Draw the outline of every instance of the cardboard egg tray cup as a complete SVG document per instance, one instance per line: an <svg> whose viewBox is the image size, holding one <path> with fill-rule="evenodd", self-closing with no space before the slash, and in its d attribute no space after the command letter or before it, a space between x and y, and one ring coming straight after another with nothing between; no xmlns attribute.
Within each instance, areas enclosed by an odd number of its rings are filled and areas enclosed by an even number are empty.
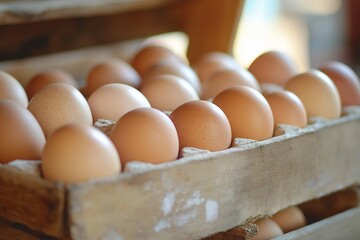
<svg viewBox="0 0 360 240"><path fill-rule="evenodd" d="M308 126L302 129L284 125L278 126L273 138L261 141L242 139L235 139L231 148L217 152L188 148L183 149L183 157L176 161L156 165L134 162L128 164L125 172L113 177L99 179L80 184L67 185L42 179L40 169L40 161L31 161L17 160L0 166L0 216L9 221L23 224L34 230L57 238L76 239L199 239L241 225L245 225L262 216L271 215L281 209L307 201L360 183L360 107L346 107L341 118L330 120L310 117ZM111 129L111 122L101 121L95 125L106 133Z"/></svg>

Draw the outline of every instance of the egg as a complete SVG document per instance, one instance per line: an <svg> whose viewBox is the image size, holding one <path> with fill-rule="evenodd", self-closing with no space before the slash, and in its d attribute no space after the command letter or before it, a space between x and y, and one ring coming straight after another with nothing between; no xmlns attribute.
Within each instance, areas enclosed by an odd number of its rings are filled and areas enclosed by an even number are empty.
<svg viewBox="0 0 360 240"><path fill-rule="evenodd" d="M204 81L211 75L216 72L220 70L229 69L236 69L240 67L233 57L225 53L219 52L210 52L208 53L203 55L198 59L196 59L192 65L192 66L197 74L202 83Z"/></svg>
<svg viewBox="0 0 360 240"><path fill-rule="evenodd" d="M323 73L317 70L309 70L309 71L295 76L289 80L286 84L284 89L292 92L300 98L305 107L308 116L313 116L322 117L328 119L332 119L340 117L341 113L341 100L337 89L334 83L330 79L330 78Z"/></svg>
<svg viewBox="0 0 360 240"><path fill-rule="evenodd" d="M194 100L198 100L199 96L192 86L186 81L180 77L169 75L162 75L154 77L150 80L142 87L141 91L144 95L149 101L152 107L164 111L172 111L179 106L184 103Z"/></svg>
<svg viewBox="0 0 360 240"><path fill-rule="evenodd" d="M26 108L28 104L28 98L24 89L21 85L14 77L9 74L5 72L0 70L0 100L5 99L12 100L18 103L22 106Z"/></svg>
<svg viewBox="0 0 360 240"><path fill-rule="evenodd" d="M274 120L270 106L264 97L257 91L251 88L244 86L236 86L224 90L213 99L213 103L220 107L224 112L230 123L232 131L232 138L245 138L259 140L267 139L272 137L274 129Z"/></svg>
<svg viewBox="0 0 360 240"><path fill-rule="evenodd" d="M231 129L230 124L225 114L219 107L212 103L201 100L195 100L181 105L171 113L170 118L176 127L179 139L180 150L185 147L193 147L213 151L217 151L227 149L231 144L232 139L231 136Z"/></svg>
<svg viewBox="0 0 360 240"><path fill-rule="evenodd" d="M272 220L276 222L280 227L284 233L285 233L304 227L306 224L306 220L304 215L301 210L297 207L296 206L292 206L278 212L274 215L272 216Z"/></svg>
<svg viewBox="0 0 360 240"><path fill-rule="evenodd" d="M121 163L115 147L106 135L99 130L91 126L75 124L70 124L58 128L47 140L42 157L41 168L44 178L55 181L59 181L67 184L83 182L93 179L104 177L113 176L121 172Z"/></svg>
<svg viewBox="0 0 360 240"><path fill-rule="evenodd" d="M280 227L276 224L276 222L269 218L264 218L259 220L258 220L254 223L258 226L259 230L257 234L252 238L250 239L255 240L266 240L274 238L280 236L284 234Z"/></svg>
<svg viewBox="0 0 360 240"><path fill-rule="evenodd" d="M46 137L47 137L59 127L72 123L77 123L87 125L92 125L92 117L90 108L86 100L78 90L69 84L59 83L53 83L44 87L36 94L33 97L30 101L28 107L29 111L32 113L39 123Z"/></svg>
<svg viewBox="0 0 360 240"><path fill-rule="evenodd" d="M255 77L260 83L274 83L279 85L283 85L292 77L297 74L298 70L296 65L290 57L284 53L277 51L270 51L262 54L255 59L251 64L248 69Z"/></svg>
<svg viewBox="0 0 360 240"><path fill-rule="evenodd" d="M128 85L117 83L107 84L101 87L94 91L88 99L88 103L90 107L94 123L99 119L111 120L115 122L126 113L136 108L145 107L150 107L150 104L143 94L136 89Z"/></svg>
<svg viewBox="0 0 360 240"><path fill-rule="evenodd" d="M51 69L49 70L43 71L33 76L27 84L25 90L29 99L31 99L40 89L49 84L54 83L66 83L78 88L78 85L74 78L68 73L62 70L58 69Z"/></svg>
<svg viewBox="0 0 360 240"><path fill-rule="evenodd" d="M106 84L115 83L120 83L129 85L136 88L140 86L141 82L141 79L137 72L133 69L131 65L124 61L119 59L109 59L105 61L100 63L91 68L86 79L86 85L83 90L84 96L89 96L98 88Z"/></svg>
<svg viewBox="0 0 360 240"><path fill-rule="evenodd" d="M138 108L127 113L117 121L110 133L109 136L118 151L122 164L125 168L126 163L133 161L138 161L152 163L161 163L176 160L179 152L179 141L175 126L167 115L159 110L151 108Z"/></svg>
<svg viewBox="0 0 360 240"><path fill-rule="evenodd" d="M210 76L203 82L203 86L202 99L209 99L214 97L222 91L230 87L238 85L247 86L252 88L260 92L260 87L256 79L251 73L244 69L239 68L237 69L230 69L220 70L216 72Z"/></svg>
<svg viewBox="0 0 360 240"><path fill-rule="evenodd" d="M359 78L355 72L348 66L343 63L339 62L328 62L318 69L325 73L335 84L340 95L341 101L343 106L360 105L360 82Z"/></svg>
<svg viewBox="0 0 360 240"><path fill-rule="evenodd" d="M0 100L0 137L1 141L0 148L0 163L6 163L16 159L31 160L39 160L45 143L45 138L40 126L32 114L25 108L16 102L11 100Z"/></svg>
<svg viewBox="0 0 360 240"><path fill-rule="evenodd" d="M270 93L265 95L265 97L269 104L273 113L274 121L275 126L279 124L285 124L299 127L301 128L307 126L307 114L304 106L300 99L293 93L288 91L282 90L283 91L278 91Z"/></svg>

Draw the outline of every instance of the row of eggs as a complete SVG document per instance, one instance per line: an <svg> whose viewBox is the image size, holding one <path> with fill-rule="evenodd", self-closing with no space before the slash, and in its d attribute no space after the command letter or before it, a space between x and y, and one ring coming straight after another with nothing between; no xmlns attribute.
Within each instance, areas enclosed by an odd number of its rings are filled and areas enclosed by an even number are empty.
<svg viewBox="0 0 360 240"><path fill-rule="evenodd" d="M233 138L246 138L260 140L271 138L276 124L287 124L302 127L306 126L308 116L316 116L331 119L341 116L341 105L360 105L360 83L355 73L344 64L335 62L328 64L319 70L311 70L305 73L297 73L295 66L289 57L279 52L268 52L258 57L247 70L239 66L233 58L223 53L209 53L198 60L191 67L182 59L166 48L157 46L147 46L139 51L134 57L131 65L121 60L113 59L96 65L89 73L84 87L79 91L77 82L66 72L59 70L50 70L38 74L31 79L25 89L10 75L0 71L0 107L1 153L0 162L4 163L17 159L41 159L43 177L68 183L85 181L89 179L117 174L126 163L134 160L153 163L167 162L177 159L182 147L193 147L213 151L217 151L229 148ZM99 118L116 122L108 137L91 125Z"/></svg>

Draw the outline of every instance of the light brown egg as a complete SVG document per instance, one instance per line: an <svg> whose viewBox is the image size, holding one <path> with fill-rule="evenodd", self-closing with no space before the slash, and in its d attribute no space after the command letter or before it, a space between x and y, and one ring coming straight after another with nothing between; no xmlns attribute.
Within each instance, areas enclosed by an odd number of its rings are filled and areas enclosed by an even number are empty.
<svg viewBox="0 0 360 240"><path fill-rule="evenodd" d="M170 64L166 62L160 62L160 63L153 65L145 74L143 78L143 84L145 84L148 80L161 75L174 75L179 77L189 82L199 95L201 92L201 85L199 80L196 74L192 68L187 65L183 63L174 64Z"/></svg>
<svg viewBox="0 0 360 240"><path fill-rule="evenodd" d="M264 218L259 220L258 219L255 223L259 228L259 230L255 237L251 238L253 240L265 240L272 239L272 238L280 236L284 234L280 227L276 224L276 222L269 218Z"/></svg>
<svg viewBox="0 0 360 240"><path fill-rule="evenodd" d="M274 128L274 120L270 106L264 97L257 91L251 88L244 86L234 86L223 91L214 98L213 103L220 107L224 112L230 123L232 131L232 138L245 138L259 140L267 139L272 137Z"/></svg>
<svg viewBox="0 0 360 240"><path fill-rule="evenodd" d="M236 69L241 67L237 64L237 63L233 57L225 53L219 52L210 52L200 57L199 59L195 60L192 66L197 74L201 82L205 81L207 80L209 76L218 71L226 69Z"/></svg>
<svg viewBox="0 0 360 240"><path fill-rule="evenodd" d="M178 107L171 113L170 118L173 122L177 130L179 138L180 150L184 147L193 147L201 149L205 149L211 151L217 151L229 148L232 140L231 135L231 129L230 124L225 114L219 107L212 103L201 100L197 100L188 102Z"/></svg>
<svg viewBox="0 0 360 240"><path fill-rule="evenodd" d="M130 161L137 161L153 163L161 163L176 160L179 152L179 141L175 126L166 114L156 109L150 108L138 108L127 113L116 122L109 136L117 149L123 166Z"/></svg>
<svg viewBox="0 0 360 240"><path fill-rule="evenodd" d="M250 87L260 92L260 87L256 79L251 73L244 69L239 68L237 69L227 69L218 71L213 74L206 79L203 83L202 99L209 99L214 97L222 91L230 87L239 85L246 86Z"/></svg>
<svg viewBox="0 0 360 240"><path fill-rule="evenodd" d="M78 88L78 84L72 76L68 73L62 70L58 69L50 69L52 70L47 70L39 73L32 77L26 86L25 90L29 99L30 99L41 89L45 86L52 83L64 83L69 84L76 88Z"/></svg>
<svg viewBox="0 0 360 240"><path fill-rule="evenodd" d="M106 84L115 83L120 83L129 85L136 88L140 86L141 82L140 76L138 74L128 63L122 60L118 59L110 59L94 66L90 71L87 77L86 81L86 85L83 90L84 96L89 96L98 88Z"/></svg>
<svg viewBox="0 0 360 240"><path fill-rule="evenodd" d="M249 70L255 77L259 83L274 83L279 85L283 85L292 77L298 72L296 65L291 58L287 55L281 52L277 51L270 51L264 53L256 58L250 65Z"/></svg>
<svg viewBox="0 0 360 240"><path fill-rule="evenodd" d="M330 62L323 65L319 70L323 72L333 81L337 88L339 92L341 98L342 106L360 105L360 82L359 78L355 72L348 66L343 63L339 62Z"/></svg>
<svg viewBox="0 0 360 240"><path fill-rule="evenodd" d="M0 148L0 163L6 163L16 159L29 160L39 160L45 143L45 138L40 126L32 114L25 108L16 102L11 100L0 100L0 137L1 141Z"/></svg>
<svg viewBox="0 0 360 240"><path fill-rule="evenodd" d="M92 179L111 176L118 174L121 170L121 163L115 147L106 135L94 127L76 124L71 124L62 127L56 130L47 141L42 157L41 169L44 177L51 180L62 182L66 184L84 182Z"/></svg>
<svg viewBox="0 0 360 240"><path fill-rule="evenodd" d="M44 87L36 94L33 97L30 101L28 107L29 111L32 113L39 123L44 133L46 138L59 127L72 123L75 123L87 125L92 125L92 115L88 103L81 93L75 88L68 84L60 83L53 83Z"/></svg>
<svg viewBox="0 0 360 240"><path fill-rule="evenodd" d="M128 85L118 83L114 83L101 86L101 87L94 91L88 99L88 103L92 113L94 123L99 119L111 120L115 122L126 113L136 108L145 107L150 107L150 104L143 94L136 89Z"/></svg>
<svg viewBox="0 0 360 240"><path fill-rule="evenodd" d="M0 70L0 100L5 99L12 100L18 103L22 106L26 108L28 104L28 98L24 89L21 85L14 77L9 74L5 72Z"/></svg>
<svg viewBox="0 0 360 240"><path fill-rule="evenodd" d="M144 95L149 101L152 107L164 111L172 111L179 106L184 103L194 100L198 100L199 96L192 86L186 81L180 77L169 75L162 75L154 77L150 80L143 86L141 91Z"/></svg>
<svg viewBox="0 0 360 240"><path fill-rule="evenodd" d="M264 95L269 104L271 108L273 114L275 126L279 124L285 124L299 127L301 128L307 126L307 114L304 106L300 99L293 93L288 91L283 90Z"/></svg>
<svg viewBox="0 0 360 240"><path fill-rule="evenodd" d="M290 232L303 227L306 225L306 220L304 215L301 210L297 207L296 206L292 206L287 208L280 211L274 215L272 216L272 220L276 222L280 227L284 233Z"/></svg>
<svg viewBox="0 0 360 240"><path fill-rule="evenodd" d="M285 86L285 90L291 91L300 98L305 107L308 116L315 116L330 119L338 118L341 114L341 101L340 96L336 87L334 83L330 79L330 78L323 73L317 70L310 70L310 71L297 75L289 80Z"/></svg>

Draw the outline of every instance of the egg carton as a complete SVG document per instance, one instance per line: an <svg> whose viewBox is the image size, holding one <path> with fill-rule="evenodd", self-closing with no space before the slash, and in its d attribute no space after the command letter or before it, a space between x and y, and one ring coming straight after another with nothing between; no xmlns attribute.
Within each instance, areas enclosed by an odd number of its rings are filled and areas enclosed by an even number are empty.
<svg viewBox="0 0 360 240"><path fill-rule="evenodd" d="M0 166L0 216L12 222L17 222L56 238L91 239L198 239L241 225L249 227L254 220L263 216L271 215L281 209L323 196L329 193L360 183L360 107L347 107L340 118L332 120L317 118L310 118L308 127L300 128L283 125L277 126L274 137L260 141L245 139L234 139L232 147L223 151L213 152L192 148L185 148L180 159L175 161L156 165L137 162L128 163L124 172L116 176L89 181L85 183L67 185L42 179L40 169L40 161L31 161L17 160ZM104 132L110 131L113 123L106 121L100 121L95 125Z"/></svg>

